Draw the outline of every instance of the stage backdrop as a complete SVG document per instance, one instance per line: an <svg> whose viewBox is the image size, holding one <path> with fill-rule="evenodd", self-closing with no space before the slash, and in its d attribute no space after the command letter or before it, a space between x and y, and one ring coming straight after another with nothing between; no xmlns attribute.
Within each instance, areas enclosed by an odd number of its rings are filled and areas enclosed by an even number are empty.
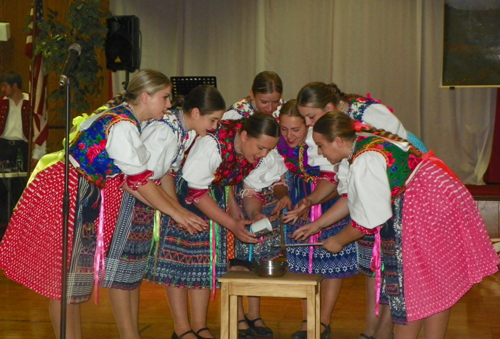
<svg viewBox="0 0 500 339"><path fill-rule="evenodd" d="M304 84L311 81L335 82L346 93L370 94L392 108L408 129L417 135L467 183L480 184L490 156L495 107L495 89L483 88L462 88L453 90L440 88L442 67L444 2L431 0L381 0L375 1L353 0L277 0L273 1L259 0L167 0L159 2L154 0L111 0L111 11L117 15L138 15L142 34L142 68L158 69L170 76L216 76L218 87L229 105L248 94L254 75L263 70L273 70L282 77L285 89L283 99L293 98ZM115 91L120 90L124 75L123 71L116 73Z"/></svg>

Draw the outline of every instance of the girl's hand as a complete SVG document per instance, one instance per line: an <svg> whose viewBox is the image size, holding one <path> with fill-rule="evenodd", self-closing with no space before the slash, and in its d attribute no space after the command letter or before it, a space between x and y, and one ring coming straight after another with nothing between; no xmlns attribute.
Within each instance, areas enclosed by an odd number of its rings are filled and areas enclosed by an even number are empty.
<svg viewBox="0 0 500 339"><path fill-rule="evenodd" d="M258 242L258 241L254 234L251 233L244 227L248 225L252 222L248 220L235 220L234 224L229 228L228 229L241 241L245 243L249 243L254 244Z"/></svg>
<svg viewBox="0 0 500 339"><path fill-rule="evenodd" d="M296 241L302 242L307 240L310 236L319 233L322 229L314 223L312 223L303 226L297 229L290 237Z"/></svg>
<svg viewBox="0 0 500 339"><path fill-rule="evenodd" d="M177 208L175 215L170 215L174 220L184 228L184 230L191 234L191 235L207 230L208 226L206 222L195 214L191 212L184 208Z"/></svg>
<svg viewBox="0 0 500 339"><path fill-rule="evenodd" d="M276 205L276 206L271 213L271 215L273 215L280 212L284 209L287 208L289 211L292 207L292 205L291 198L287 195L279 199Z"/></svg>
<svg viewBox="0 0 500 339"><path fill-rule="evenodd" d="M266 216L264 214L260 213L256 213L256 214L252 216L251 221L251 223L254 223L262 219L266 218Z"/></svg>
<svg viewBox="0 0 500 339"><path fill-rule="evenodd" d="M312 207L312 203L308 198L304 198L296 205L294 209L286 213L283 219L284 223L290 223L295 224L295 223L301 215L307 214L309 212L311 205Z"/></svg>
<svg viewBox="0 0 500 339"><path fill-rule="evenodd" d="M330 237L324 241L323 240L323 244L322 248L330 252L334 253L338 253L342 250L343 246L338 240L338 237L334 236Z"/></svg>

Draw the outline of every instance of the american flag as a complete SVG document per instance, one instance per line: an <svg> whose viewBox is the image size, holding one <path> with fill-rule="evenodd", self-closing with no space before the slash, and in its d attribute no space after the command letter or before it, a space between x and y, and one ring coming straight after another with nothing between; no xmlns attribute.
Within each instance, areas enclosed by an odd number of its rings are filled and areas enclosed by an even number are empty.
<svg viewBox="0 0 500 339"><path fill-rule="evenodd" d="M30 14L32 18L30 25L30 32L28 35L26 40L25 53L32 60L30 68L30 92L31 106L33 109L33 141L38 145L42 146L46 142L48 135L47 112L46 106L47 80L47 75L43 75L42 64L42 55L40 54L34 56L34 42L39 30L34 24L43 20L43 0L35 0L36 14L32 6Z"/></svg>

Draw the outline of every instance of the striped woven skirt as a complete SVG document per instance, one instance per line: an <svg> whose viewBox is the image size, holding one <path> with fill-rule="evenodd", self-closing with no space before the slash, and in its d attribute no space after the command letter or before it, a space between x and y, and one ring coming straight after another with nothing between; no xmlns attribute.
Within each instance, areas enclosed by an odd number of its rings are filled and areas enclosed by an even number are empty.
<svg viewBox="0 0 500 339"><path fill-rule="evenodd" d="M210 230L193 235L181 229L175 221L166 215L162 217L159 242L154 244L147 263L145 279L149 281L169 286L194 289L213 288L217 286L217 279L227 272L227 253L228 245L226 228L210 222L208 218L194 205L185 203L184 199L188 192L187 184L178 173L176 180L176 189L181 205L206 220L210 225ZM214 186L209 194L222 210L226 211L226 200L224 187Z"/></svg>

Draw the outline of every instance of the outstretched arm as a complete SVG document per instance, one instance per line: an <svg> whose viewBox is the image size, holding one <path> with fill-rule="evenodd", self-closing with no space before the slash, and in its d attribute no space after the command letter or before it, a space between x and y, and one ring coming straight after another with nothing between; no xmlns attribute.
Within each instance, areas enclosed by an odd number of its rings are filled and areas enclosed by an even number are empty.
<svg viewBox="0 0 500 339"><path fill-rule="evenodd" d="M365 235L361 231L356 228L352 227L352 224L350 224L340 231L337 235L330 237L323 242L323 247L324 249L333 253L337 253L341 251L344 246L361 238Z"/></svg>
<svg viewBox="0 0 500 339"><path fill-rule="evenodd" d="M159 187L155 185L150 179L145 185L139 185L137 190L132 190L126 184L123 188L141 201L165 214L171 216L174 220L188 228L192 228L197 231L201 231L207 228L207 226L204 220L182 207L171 197L167 194Z"/></svg>
<svg viewBox="0 0 500 339"><path fill-rule="evenodd" d="M253 234L248 231L245 226L251 223L247 220L234 220L231 216L221 209L209 195L206 194L198 200L195 204L207 217L221 225L231 231L237 238L243 242L248 243L255 243L258 241Z"/></svg>
<svg viewBox="0 0 500 339"><path fill-rule="evenodd" d="M295 207L292 211L287 212L284 218L284 223L295 223L298 218L305 213L308 212L311 206L318 204L329 199L332 194L336 191L337 185L332 183L328 180L319 180L318 184L314 190L311 194L300 201Z"/></svg>
<svg viewBox="0 0 500 339"><path fill-rule="evenodd" d="M315 221L307 225L303 226L298 229L292 234L292 238L297 241L303 241L307 240L310 236L315 234L327 227L335 223L349 215L349 212L347 202L347 198L341 197L337 202L324 213Z"/></svg>

